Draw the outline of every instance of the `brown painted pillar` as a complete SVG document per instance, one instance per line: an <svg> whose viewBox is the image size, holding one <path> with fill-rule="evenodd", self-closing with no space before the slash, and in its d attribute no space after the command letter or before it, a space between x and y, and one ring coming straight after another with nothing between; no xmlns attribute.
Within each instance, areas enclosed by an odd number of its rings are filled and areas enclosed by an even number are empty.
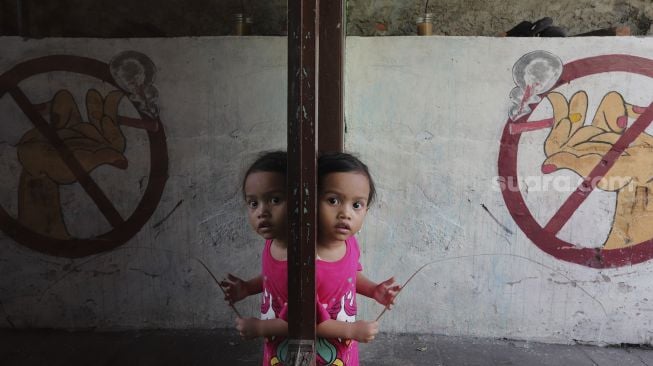
<svg viewBox="0 0 653 366"><path fill-rule="evenodd" d="M320 2L319 53L319 82L320 86L318 120L318 150L322 152L333 151L343 151L344 147L344 71L345 39L345 0L324 0Z"/></svg>
<svg viewBox="0 0 653 366"><path fill-rule="evenodd" d="M316 167L317 145L318 59L318 20L319 0L288 0L288 180L288 289L289 365L313 365L315 361L315 244L317 230L316 225Z"/></svg>

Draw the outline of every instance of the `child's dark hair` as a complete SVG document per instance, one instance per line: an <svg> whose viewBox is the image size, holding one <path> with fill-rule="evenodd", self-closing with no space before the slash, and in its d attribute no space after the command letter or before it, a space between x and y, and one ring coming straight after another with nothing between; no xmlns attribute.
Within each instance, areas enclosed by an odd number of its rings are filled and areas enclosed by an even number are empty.
<svg viewBox="0 0 653 366"><path fill-rule="evenodd" d="M242 183L242 190L244 195L245 187L245 183L249 175L256 172L274 172L282 174L285 181L287 172L287 153L284 151L271 151L262 153L259 156L251 165L245 173Z"/></svg>
<svg viewBox="0 0 653 366"><path fill-rule="evenodd" d="M324 177L331 173L345 172L353 172L363 174L368 178L369 184L369 193L367 205L369 207L374 200L376 194L374 182L367 166L356 157L348 153L336 152L322 153L318 159L318 191L321 191Z"/></svg>

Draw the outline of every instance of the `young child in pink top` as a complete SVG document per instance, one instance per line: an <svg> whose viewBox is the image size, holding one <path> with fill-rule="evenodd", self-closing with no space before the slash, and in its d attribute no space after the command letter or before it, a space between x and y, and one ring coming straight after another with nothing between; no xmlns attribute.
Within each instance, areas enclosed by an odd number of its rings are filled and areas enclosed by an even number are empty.
<svg viewBox="0 0 653 366"><path fill-rule="evenodd" d="M220 283L226 294L225 300L232 304L250 295L262 293L260 318L236 318L236 327L243 338L265 337L264 346L263 366L278 364L280 356L285 354L287 328L286 315L288 295L287 288L287 219L286 180L287 154L281 150L262 154L247 170L242 187L245 200L247 204L247 213L250 225L265 241L262 257L262 266L261 275L245 281L231 274Z"/></svg>
<svg viewBox="0 0 653 366"><path fill-rule="evenodd" d="M370 342L378 332L378 322L356 321L356 292L372 298L390 308L399 289L392 278L380 284L373 283L361 273L362 268L359 262L360 252L354 235L360 228L368 207L374 197L374 185L366 166L350 154L337 153L323 155L318 162L319 222L316 268L316 309L318 321L316 351L318 365L358 365L358 355L357 342ZM287 361L287 262L285 176L287 155L283 152L273 152L261 156L247 171L243 184L243 191L248 207L248 217L253 229L266 240L262 258L262 274L247 281L230 274L221 284L226 293L225 301L234 303L250 295L262 293L261 318L238 318L236 327L243 338L265 337L263 366L284 365Z"/></svg>
<svg viewBox="0 0 653 366"><path fill-rule="evenodd" d="M316 345L317 365L359 366L357 341L367 342L373 340L378 330L377 322L356 321L356 293L369 297L390 308L400 288L391 278L379 284L372 282L362 274L362 267L359 262L360 252L355 235L361 228L369 206L373 202L375 195L374 183L366 165L354 156L344 153L329 153L321 156L318 161L318 212L319 224L316 261L316 297L318 304L318 321L317 334L323 338L319 338Z"/></svg>

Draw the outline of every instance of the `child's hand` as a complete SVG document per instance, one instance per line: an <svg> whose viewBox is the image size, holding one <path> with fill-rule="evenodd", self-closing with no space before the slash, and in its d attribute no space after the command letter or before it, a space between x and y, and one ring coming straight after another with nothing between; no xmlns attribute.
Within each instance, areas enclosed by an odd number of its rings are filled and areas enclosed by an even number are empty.
<svg viewBox="0 0 653 366"><path fill-rule="evenodd" d="M373 340L379 331L379 327L378 322L374 321L364 321L360 320L352 323L352 331L353 333L351 338L359 342L363 343L367 343Z"/></svg>
<svg viewBox="0 0 653 366"><path fill-rule="evenodd" d="M393 285L395 282L394 277L391 278L379 284L374 288L373 297L377 302L381 304L386 306L386 308L391 309L394 304L394 300L397 295L401 289L401 285Z"/></svg>
<svg viewBox="0 0 653 366"><path fill-rule="evenodd" d="M220 286L224 289L225 295L224 300L228 302L229 304L233 304L241 300L249 295L249 292L245 281L231 274L228 274L228 278L220 282Z"/></svg>
<svg viewBox="0 0 653 366"><path fill-rule="evenodd" d="M260 336L260 324L261 320L256 318L242 318L238 317L236 320L236 328L239 332L240 336L244 339L250 339L255 338Z"/></svg>

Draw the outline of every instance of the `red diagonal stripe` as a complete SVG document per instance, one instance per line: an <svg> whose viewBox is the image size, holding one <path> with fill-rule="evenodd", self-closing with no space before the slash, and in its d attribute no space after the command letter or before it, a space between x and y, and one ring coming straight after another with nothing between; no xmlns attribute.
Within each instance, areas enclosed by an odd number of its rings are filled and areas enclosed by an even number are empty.
<svg viewBox="0 0 653 366"><path fill-rule="evenodd" d="M91 178L64 143L40 114L33 106L28 97L19 88L15 87L9 90L10 94L24 113L32 122L42 135L46 137L53 146L58 152L64 162L70 169L77 179L80 184L95 203L106 218L113 227L117 227L125 222L119 213L108 198L97 184Z"/></svg>
<svg viewBox="0 0 653 366"><path fill-rule="evenodd" d="M615 143L611 149L604 156L601 163L598 164L583 181L577 189L572 193L546 225L544 230L555 235L560 231L573 214L595 188L600 178L604 177L624 151L641 133L643 133L653 120L653 102L648 107L631 126L623 134Z"/></svg>

